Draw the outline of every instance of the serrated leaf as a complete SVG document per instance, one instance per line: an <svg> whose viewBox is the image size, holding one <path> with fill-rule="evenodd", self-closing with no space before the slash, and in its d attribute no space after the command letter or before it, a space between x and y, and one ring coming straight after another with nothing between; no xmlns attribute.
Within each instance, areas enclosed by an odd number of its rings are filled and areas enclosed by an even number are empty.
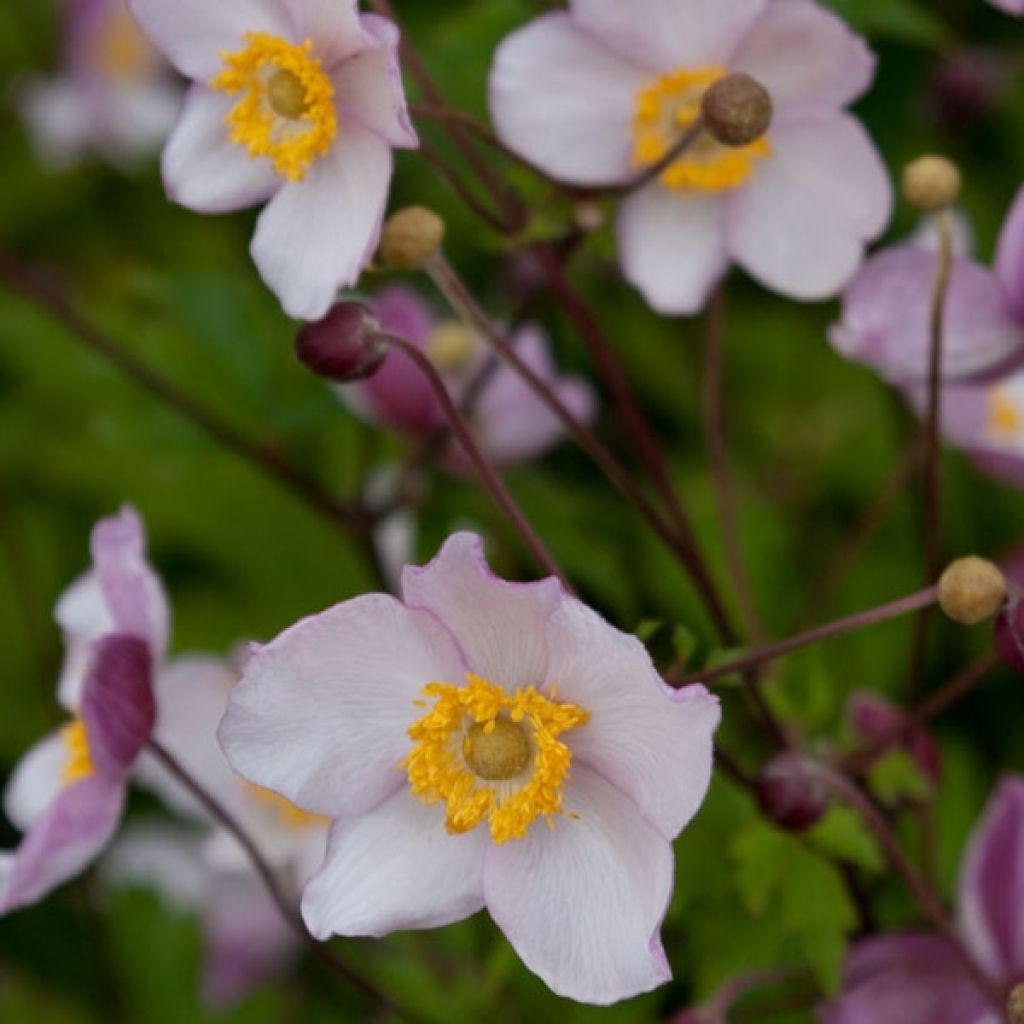
<svg viewBox="0 0 1024 1024"><path fill-rule="evenodd" d="M827 855L846 861L872 873L878 873L884 871L886 862L873 837L858 814L850 808L836 805L830 808L826 815L807 835L807 839L814 848Z"/></svg>
<svg viewBox="0 0 1024 1024"><path fill-rule="evenodd" d="M896 803L904 801L922 802L928 799L932 791L932 785L908 751L901 749L895 749L888 752L877 760L868 773L868 781L870 789L883 803Z"/></svg>

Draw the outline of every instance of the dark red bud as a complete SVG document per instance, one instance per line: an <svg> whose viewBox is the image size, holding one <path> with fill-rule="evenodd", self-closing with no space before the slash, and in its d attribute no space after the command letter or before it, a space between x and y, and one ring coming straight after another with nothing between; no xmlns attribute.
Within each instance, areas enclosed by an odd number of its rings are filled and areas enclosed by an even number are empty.
<svg viewBox="0 0 1024 1024"><path fill-rule="evenodd" d="M381 337L381 326L371 310L362 303L349 301L335 304L322 320L308 324L299 332L296 341L296 351L301 362L318 375L341 382L363 379L373 375L386 357L388 349Z"/></svg>
<svg viewBox="0 0 1024 1024"><path fill-rule="evenodd" d="M775 756L764 766L756 784L756 794L761 810L768 819L783 828L793 831L803 831L814 825L823 817L829 802L829 787L813 760L800 753L788 752Z"/></svg>
<svg viewBox="0 0 1024 1024"><path fill-rule="evenodd" d="M999 612L994 623L994 639L996 651L1005 664L1016 672L1024 674L1024 604L1019 597L1012 597Z"/></svg>

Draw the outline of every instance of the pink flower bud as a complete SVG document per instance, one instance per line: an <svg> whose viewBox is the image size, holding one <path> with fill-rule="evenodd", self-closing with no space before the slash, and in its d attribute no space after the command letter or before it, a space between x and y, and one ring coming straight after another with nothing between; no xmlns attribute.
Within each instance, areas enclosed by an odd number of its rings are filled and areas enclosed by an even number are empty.
<svg viewBox="0 0 1024 1024"><path fill-rule="evenodd" d="M761 810L769 820L783 828L797 832L806 830L819 821L827 810L830 789L811 758L799 753L787 752L773 758L764 766L756 784L756 793Z"/></svg>
<svg viewBox="0 0 1024 1024"><path fill-rule="evenodd" d="M370 309L361 303L348 301L335 304L322 320L306 325L297 335L296 348L298 357L312 372L335 381L351 381L370 377L377 371L387 354L387 347L380 337L381 325Z"/></svg>

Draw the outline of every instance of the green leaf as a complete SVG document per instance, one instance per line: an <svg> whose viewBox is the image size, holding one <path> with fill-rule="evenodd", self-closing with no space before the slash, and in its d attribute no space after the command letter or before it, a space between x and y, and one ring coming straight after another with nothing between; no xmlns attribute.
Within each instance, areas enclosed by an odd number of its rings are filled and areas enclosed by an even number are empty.
<svg viewBox="0 0 1024 1024"><path fill-rule="evenodd" d="M911 755L906 750L896 749L885 754L876 761L868 774L869 787L883 803L897 803L905 801L920 802L929 799L932 793L932 785Z"/></svg>
<svg viewBox="0 0 1024 1024"><path fill-rule="evenodd" d="M944 23L931 11L914 0L827 0L828 4L847 21L852 28L866 35L887 38L911 44L932 48L943 47L952 41L951 33Z"/></svg>
<svg viewBox="0 0 1024 1024"><path fill-rule="evenodd" d="M834 805L826 815L806 836L810 844L824 855L851 863L871 873L881 873L885 868L885 860L873 837L858 814L848 807Z"/></svg>

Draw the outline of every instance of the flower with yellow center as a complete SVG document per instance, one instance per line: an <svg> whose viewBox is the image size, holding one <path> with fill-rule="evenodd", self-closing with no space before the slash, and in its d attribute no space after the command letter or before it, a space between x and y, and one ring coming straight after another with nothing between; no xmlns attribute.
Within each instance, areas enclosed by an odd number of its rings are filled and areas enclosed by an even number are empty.
<svg viewBox="0 0 1024 1024"><path fill-rule="evenodd" d="M1018 442L1021 438L1022 417L1020 408L1015 398L1005 387L996 385L987 392L988 416L988 430L994 441L1005 443Z"/></svg>

